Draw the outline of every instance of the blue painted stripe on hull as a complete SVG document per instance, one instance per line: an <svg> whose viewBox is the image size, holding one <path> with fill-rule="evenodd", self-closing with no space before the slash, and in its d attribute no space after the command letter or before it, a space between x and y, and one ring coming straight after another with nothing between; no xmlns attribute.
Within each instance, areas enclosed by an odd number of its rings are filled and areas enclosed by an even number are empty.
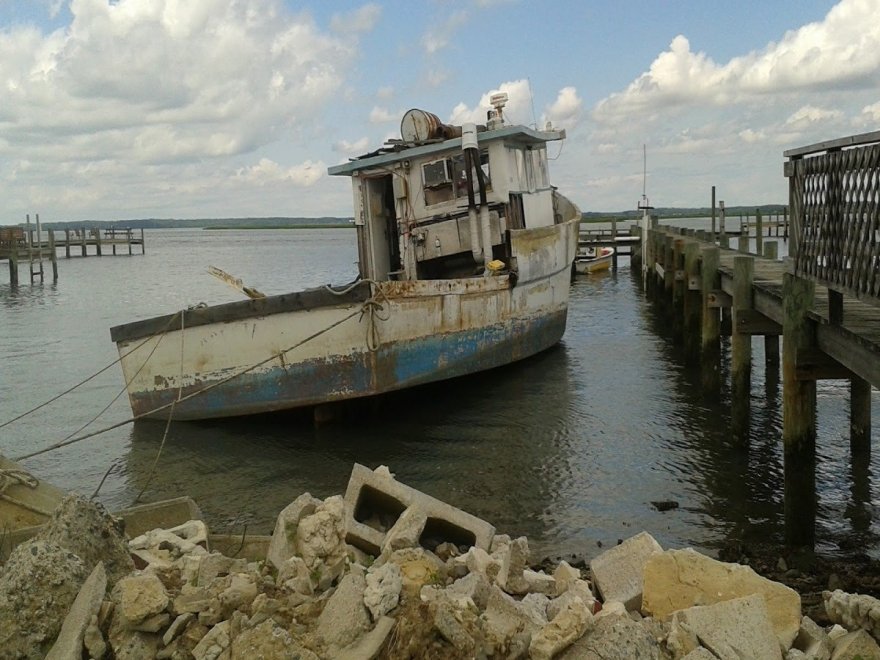
<svg viewBox="0 0 880 660"><path fill-rule="evenodd" d="M525 358L551 347L561 339L565 329L567 312L562 311L542 317L523 319L473 330L429 336L409 341L384 345L375 353L367 352L325 360L317 360L246 374L176 405L173 415L175 419L202 419L268 412L372 395L483 371ZM134 414L141 414L169 403L177 395L177 389L135 393L130 396ZM183 391L183 396L212 384L205 381ZM156 417L167 417L167 411L162 411Z"/></svg>

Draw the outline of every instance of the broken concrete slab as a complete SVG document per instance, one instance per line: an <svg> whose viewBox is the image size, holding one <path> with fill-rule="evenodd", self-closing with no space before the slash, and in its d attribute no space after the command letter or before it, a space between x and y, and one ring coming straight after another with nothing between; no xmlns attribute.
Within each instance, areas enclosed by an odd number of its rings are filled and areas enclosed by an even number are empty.
<svg viewBox="0 0 880 660"><path fill-rule="evenodd" d="M12 552L9 559L0 569L0 646L10 657L43 659L57 637L69 609L90 572L78 556L54 543L39 539L32 539L17 546Z"/></svg>
<svg viewBox="0 0 880 660"><path fill-rule="evenodd" d="M672 629L667 640L668 647L677 657L681 657L701 646L705 647L721 660L738 660L742 658L752 658L756 660L781 660L782 649L772 625L764 599L759 593L745 597L727 600L705 606L697 606L675 612L672 619Z"/></svg>
<svg viewBox="0 0 880 660"><path fill-rule="evenodd" d="M114 513L115 516L122 519L125 525L125 533L131 538L135 538L151 530L160 528L165 529L173 528L193 520L201 520L203 516L198 506L192 498L184 496L156 502L143 504L123 509Z"/></svg>
<svg viewBox="0 0 880 660"><path fill-rule="evenodd" d="M80 589L62 625L58 637L47 655L45 660L81 660L85 633L93 618L97 616L106 591L107 583L106 573L102 562L98 562Z"/></svg>
<svg viewBox="0 0 880 660"><path fill-rule="evenodd" d="M636 658L643 660L660 660L665 657L659 644L645 627L625 616L607 616L603 618L595 618L593 625L589 627L585 634L558 656L556 660L629 660ZM710 653L712 660L716 660Z"/></svg>
<svg viewBox="0 0 880 660"><path fill-rule="evenodd" d="M830 660L863 660L880 658L880 647L867 631L861 629L848 633L837 640Z"/></svg>
<svg viewBox="0 0 880 660"><path fill-rule="evenodd" d="M129 553L122 521L110 515L100 503L75 495L70 495L63 498L47 523L35 538L56 544L79 557L89 573L99 561L103 562L107 577L108 587L112 588L118 580L129 573L135 568Z"/></svg>
<svg viewBox="0 0 880 660"><path fill-rule="evenodd" d="M365 577L357 573L349 573L341 581L327 602L317 621L317 633L328 647L338 649L348 646L372 628L372 624L369 613L364 604L364 594L366 587Z"/></svg>
<svg viewBox="0 0 880 660"><path fill-rule="evenodd" d="M842 625L850 631L860 628L864 629L870 633L876 638L880 638L880 600L867 595L847 593L841 590L836 590L832 592L823 592L824 603L826 612L832 622Z"/></svg>
<svg viewBox="0 0 880 660"><path fill-rule="evenodd" d="M567 604L550 622L533 635L529 647L530 657L536 660L549 660L571 645L584 634L593 621L592 614L578 598Z"/></svg>
<svg viewBox="0 0 880 660"><path fill-rule="evenodd" d="M275 528L269 546L266 558L278 571L287 559L294 555L296 551L295 543L298 525L305 516L312 514L322 502L308 493L304 493L282 510L277 518Z"/></svg>
<svg viewBox="0 0 880 660"><path fill-rule="evenodd" d="M400 569L395 563L386 563L378 567L371 567L366 574L366 588L364 594L364 604L370 612L373 621L377 621L398 606L402 585L402 578Z"/></svg>
<svg viewBox="0 0 880 660"><path fill-rule="evenodd" d="M662 553L663 549L653 537L646 532L641 532L599 555L590 562L591 578L603 600L623 602L628 610L639 610L642 605L643 577L644 567L651 556Z"/></svg>
<svg viewBox="0 0 880 660"><path fill-rule="evenodd" d="M801 600L797 592L784 585L760 576L747 566L721 562L689 549L668 551L652 555L645 565L642 614L664 618L676 611L685 609L695 605L707 605L754 594L762 595L781 648L789 649L800 628L801 618Z"/></svg>
<svg viewBox="0 0 880 660"><path fill-rule="evenodd" d="M374 628L352 645L341 650L335 655L335 660L373 660L379 657L388 637L396 624L396 620L392 617L384 616L379 618Z"/></svg>
<svg viewBox="0 0 880 660"><path fill-rule="evenodd" d="M157 575L150 573L128 576L120 580L112 590L112 598L116 605L114 618L123 617L125 626L133 630L140 623L146 619L165 612L169 604L169 596L163 584Z"/></svg>
<svg viewBox="0 0 880 660"><path fill-rule="evenodd" d="M805 656L813 660L829 660L832 653L833 644L825 630L805 615L802 619L800 629L797 636L794 641L793 647L798 650L803 652Z"/></svg>

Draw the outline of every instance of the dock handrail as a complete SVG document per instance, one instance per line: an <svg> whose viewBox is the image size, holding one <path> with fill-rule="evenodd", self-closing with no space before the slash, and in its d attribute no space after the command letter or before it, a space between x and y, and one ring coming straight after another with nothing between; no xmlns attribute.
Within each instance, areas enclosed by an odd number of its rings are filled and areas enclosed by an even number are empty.
<svg viewBox="0 0 880 660"><path fill-rule="evenodd" d="M784 172L789 181L789 197L791 212L791 240L790 253L793 257L795 274L815 281L839 293L845 293L871 304L880 306L880 130L787 150Z"/></svg>

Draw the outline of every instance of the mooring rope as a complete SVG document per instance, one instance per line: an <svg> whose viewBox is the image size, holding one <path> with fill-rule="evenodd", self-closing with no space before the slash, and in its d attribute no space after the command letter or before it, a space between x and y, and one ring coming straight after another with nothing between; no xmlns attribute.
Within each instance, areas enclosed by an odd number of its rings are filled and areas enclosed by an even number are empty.
<svg viewBox="0 0 880 660"><path fill-rule="evenodd" d="M136 346L112 362L91 375L62 392L35 407L16 416L0 424L1 429L47 406L92 380L99 375L119 363L123 359L140 348L149 341L157 336L164 335L178 314L183 312L178 312L170 318L168 323L161 331L147 337Z"/></svg>
<svg viewBox="0 0 880 660"><path fill-rule="evenodd" d="M335 295L340 296L345 295L364 283L370 284L371 290L371 296L362 304L360 321L365 316L367 317L366 338L366 344L369 352L377 352L380 345L377 321L387 321L390 317L390 308L386 316L381 315L385 308L381 301L390 303L380 282L365 278L356 281L342 290L336 290L327 285L326 290Z"/></svg>
<svg viewBox="0 0 880 660"><path fill-rule="evenodd" d="M181 315L181 323L180 330L181 334L180 351L180 366L178 386L176 399L172 401L161 442L158 450L144 485L134 500L135 505L141 498L151 482L166 442L174 413L175 404L181 400L184 371L184 350L185 336L184 315Z"/></svg>
<svg viewBox="0 0 880 660"><path fill-rule="evenodd" d="M376 319L375 311L369 312L370 308L377 307L381 310L382 306L374 296L363 303L361 307L331 324L325 328L310 335L289 347L234 374L208 385L185 396L180 397L146 412L136 415L98 430L79 436L63 440L47 447L15 458L14 461L22 461L102 434L155 414L221 386L254 370L267 363L279 358L358 315L372 314L371 323Z"/></svg>
<svg viewBox="0 0 880 660"><path fill-rule="evenodd" d="M6 493L8 487L16 485L21 485L33 489L37 488L39 484L38 480L26 471L15 468L8 468L4 469L0 469L0 498L11 503L47 517L52 515L52 511L47 511L27 502L22 501Z"/></svg>

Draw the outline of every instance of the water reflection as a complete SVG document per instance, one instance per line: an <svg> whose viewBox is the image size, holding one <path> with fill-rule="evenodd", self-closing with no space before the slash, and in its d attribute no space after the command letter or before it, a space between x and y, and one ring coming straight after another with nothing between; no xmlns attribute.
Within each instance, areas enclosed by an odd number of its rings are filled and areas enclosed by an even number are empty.
<svg viewBox="0 0 880 660"><path fill-rule="evenodd" d="M143 499L159 499L187 493L195 498L213 525L222 527L247 522L255 529L270 531L278 512L303 491L321 497L344 492L353 462L369 466L388 465L403 482L486 519L502 529L513 529L537 538L547 536L532 512L554 509L558 482L566 479L567 417L572 409L566 349L559 347L523 362L486 373L397 393L344 408L344 418L315 428L308 413L272 415L242 419L172 425L156 470ZM127 481L125 497L134 497L145 486L166 425L147 421L134 426L124 474Z"/></svg>

